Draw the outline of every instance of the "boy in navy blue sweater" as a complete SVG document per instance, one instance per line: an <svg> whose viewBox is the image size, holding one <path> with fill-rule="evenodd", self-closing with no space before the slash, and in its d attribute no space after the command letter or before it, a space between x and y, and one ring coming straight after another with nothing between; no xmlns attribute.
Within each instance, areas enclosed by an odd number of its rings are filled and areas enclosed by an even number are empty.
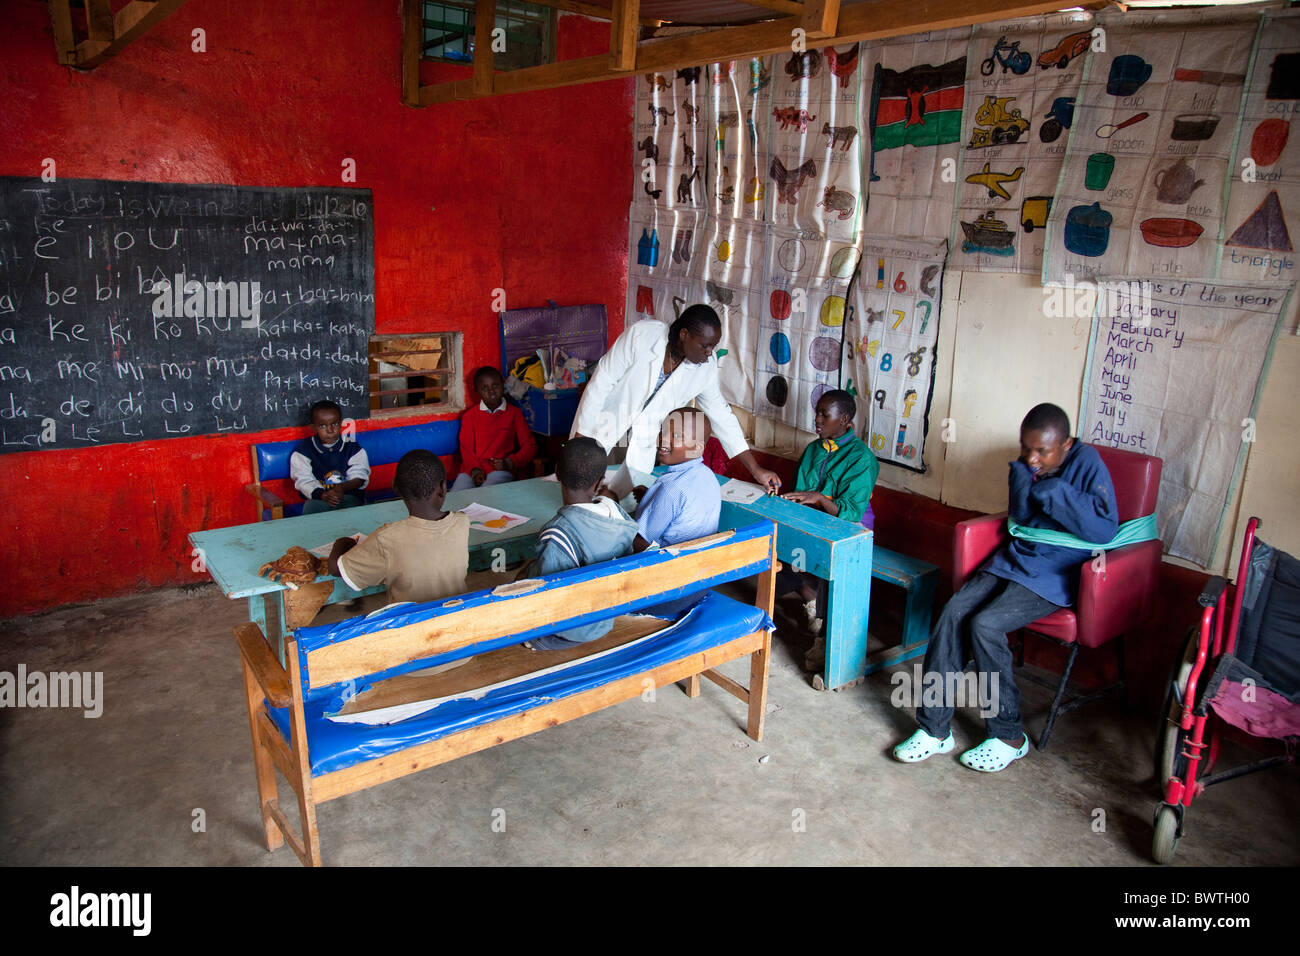
<svg viewBox="0 0 1300 956"><path fill-rule="evenodd" d="M1009 516L1021 525L1070 533L1081 540L1081 548L1050 545L1013 537L952 596L934 627L924 662L926 684L938 678L940 688L956 687L947 675L960 674L972 655L978 670L996 690L997 715L987 719L988 739L960 756L964 766L984 772L998 772L1028 752L1028 738L1023 732L1007 634L1075 601L1080 564L1092 554L1088 542L1104 545L1115 536L1118 525L1114 489L1107 469L1094 448L1071 437L1068 415L1056 405L1040 404L1031 410L1020 427L1021 456L1009 466ZM893 750L895 758L909 763L953 750L954 742L949 726L956 702L946 696L939 704L925 703L916 711L920 729ZM971 655L963 651L963 632L969 630Z"/></svg>
<svg viewBox="0 0 1300 956"><path fill-rule="evenodd" d="M303 515L366 504L359 492L368 484L370 470L366 453L357 442L342 438L340 434L342 419L340 406L332 401L320 401L311 406L310 416L315 436L303 442L292 454L290 460L290 475L296 488L305 500Z"/></svg>

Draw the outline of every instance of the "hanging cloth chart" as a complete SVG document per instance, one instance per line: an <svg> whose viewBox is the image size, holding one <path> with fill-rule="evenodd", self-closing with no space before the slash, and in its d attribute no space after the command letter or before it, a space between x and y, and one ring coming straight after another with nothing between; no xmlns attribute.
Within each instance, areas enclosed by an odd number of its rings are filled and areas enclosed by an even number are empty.
<svg viewBox="0 0 1300 956"><path fill-rule="evenodd" d="M1213 558L1224 514L1254 435L1252 419L1288 292L1283 288L1155 281L1147 283L1147 291L1100 296L1092 331L1079 418L1081 439L1090 443L1135 451L1164 459L1157 512L1165 552L1207 567Z"/></svg>

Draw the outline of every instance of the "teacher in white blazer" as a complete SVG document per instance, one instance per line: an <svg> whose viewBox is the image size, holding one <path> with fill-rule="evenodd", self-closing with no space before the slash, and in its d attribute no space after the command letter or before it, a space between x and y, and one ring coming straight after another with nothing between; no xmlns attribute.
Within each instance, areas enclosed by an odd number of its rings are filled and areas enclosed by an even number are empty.
<svg viewBox="0 0 1300 956"><path fill-rule="evenodd" d="M714 350L721 339L721 322L711 306L700 304L689 306L671 326L646 319L627 328L599 362L582 396L570 436L586 436L597 440L608 453L626 443L624 466L610 483L611 491L621 498L633 488L629 469L648 473L655 465L661 423L672 410L694 401L709 419L713 432L729 457L738 459L761 486L774 493L780 490L780 477L757 464L730 405L721 394Z"/></svg>

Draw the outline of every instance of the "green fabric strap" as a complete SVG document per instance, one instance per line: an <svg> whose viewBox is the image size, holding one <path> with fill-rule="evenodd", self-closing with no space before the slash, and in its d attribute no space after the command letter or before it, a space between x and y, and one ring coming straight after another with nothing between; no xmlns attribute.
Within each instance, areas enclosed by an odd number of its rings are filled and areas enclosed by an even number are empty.
<svg viewBox="0 0 1300 956"><path fill-rule="evenodd" d="M1156 517L1153 513L1122 523L1119 527L1116 536L1107 543L1090 543L1068 532L1024 526L1007 517L1007 527L1011 535L1025 540L1049 545L1074 548L1087 551L1108 550L1144 541L1153 540L1159 538Z"/></svg>

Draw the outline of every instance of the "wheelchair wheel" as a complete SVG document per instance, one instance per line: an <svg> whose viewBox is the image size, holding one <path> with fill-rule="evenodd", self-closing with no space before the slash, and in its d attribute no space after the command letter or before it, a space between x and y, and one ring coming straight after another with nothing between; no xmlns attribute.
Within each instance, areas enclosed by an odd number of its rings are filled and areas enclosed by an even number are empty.
<svg viewBox="0 0 1300 956"><path fill-rule="evenodd" d="M1152 856L1159 865L1169 863L1173 858L1179 839L1177 814L1173 807L1162 805L1158 812L1155 823L1155 830L1152 847Z"/></svg>
<svg viewBox="0 0 1300 956"><path fill-rule="evenodd" d="M1199 649L1199 628L1192 627L1185 641L1182 655L1172 669L1168 678L1161 712L1164 716L1157 735L1157 754L1155 767L1158 787L1162 793L1168 780L1175 775L1181 776L1185 770L1186 760L1182 753L1186 733L1180 726L1182 707L1181 695L1185 689Z"/></svg>

